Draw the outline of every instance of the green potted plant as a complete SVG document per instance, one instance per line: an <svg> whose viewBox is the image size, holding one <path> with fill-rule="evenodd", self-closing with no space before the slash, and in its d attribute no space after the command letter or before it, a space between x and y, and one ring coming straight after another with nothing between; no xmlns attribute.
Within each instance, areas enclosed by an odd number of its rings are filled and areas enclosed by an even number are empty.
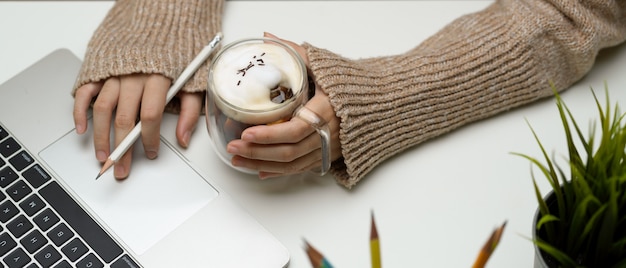
<svg viewBox="0 0 626 268"><path fill-rule="evenodd" d="M531 171L538 208L533 224L533 242L535 246L535 267L626 267L626 135L625 114L621 114L617 104L612 108L606 89L606 109L603 108L592 90L599 114L599 121L592 121L587 139L582 133L572 114L559 95L555 91L557 105L565 135L568 150L567 169L561 168L546 152L535 131L531 130L542 152L545 163L527 155L517 154L531 161L533 167L537 167L551 186L551 191L544 196L539 190L535 177Z"/></svg>

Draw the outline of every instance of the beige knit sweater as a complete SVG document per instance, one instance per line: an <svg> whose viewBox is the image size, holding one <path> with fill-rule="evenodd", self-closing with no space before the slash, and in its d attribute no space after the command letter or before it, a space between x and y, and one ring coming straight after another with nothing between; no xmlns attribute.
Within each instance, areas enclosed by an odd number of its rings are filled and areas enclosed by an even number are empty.
<svg viewBox="0 0 626 268"><path fill-rule="evenodd" d="M350 188L384 160L426 140L443 134L466 124L551 95L550 82L562 91L582 77L592 66L599 50L619 44L626 39L626 1L600 0L502 0L494 3L482 11L459 18L415 48L400 55L363 59L349 59L306 43L311 69L317 83L330 97L336 115L341 119L340 134L343 158L333 163L332 173L342 185ZM160 1L146 0L125 1L119 0L94 36L89 46L82 72L77 81L77 86L90 81L98 81L110 76L138 72L158 72L174 79L212 35L219 30L222 1ZM184 89L188 91L206 90L206 68L201 70Z"/></svg>

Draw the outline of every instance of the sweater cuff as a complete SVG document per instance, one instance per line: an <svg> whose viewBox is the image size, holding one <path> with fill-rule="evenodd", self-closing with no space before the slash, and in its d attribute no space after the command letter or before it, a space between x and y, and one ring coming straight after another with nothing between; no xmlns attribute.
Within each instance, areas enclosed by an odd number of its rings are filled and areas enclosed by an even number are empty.
<svg viewBox="0 0 626 268"><path fill-rule="evenodd" d="M191 1L119 0L114 5L92 37L88 46L83 63L72 92L73 95L77 88L87 83L102 81L110 77L139 73L158 73L175 80L184 69L219 30L221 26L222 1L211 1L197 0ZM208 68L206 62L189 80L181 90L190 92L206 91Z"/></svg>
<svg viewBox="0 0 626 268"><path fill-rule="evenodd" d="M591 67L599 50L623 42L626 38L626 25L620 14L624 10L615 3L596 2L588 3L549 1L551 5L530 1L498 1L479 12L460 17L415 48L399 55L353 60L342 57L329 51L305 44L312 74L320 88L325 91L340 122L340 139L343 159L333 162L332 171L339 183L350 188L384 160L413 146L462 126L553 94L550 83L559 91L568 87L583 76Z"/></svg>
<svg viewBox="0 0 626 268"><path fill-rule="evenodd" d="M343 158L333 163L331 171L339 183L348 188L353 186L379 164L394 155L434 137L441 135L470 122L487 117L519 105L550 95L548 80L537 67L529 46L520 45L519 39L512 36L518 33L513 19L507 19L508 14L495 5L479 13L460 18L414 49L399 55L352 60L308 44L303 45L307 50L310 69L318 85L329 97L334 110L340 121L340 139Z"/></svg>

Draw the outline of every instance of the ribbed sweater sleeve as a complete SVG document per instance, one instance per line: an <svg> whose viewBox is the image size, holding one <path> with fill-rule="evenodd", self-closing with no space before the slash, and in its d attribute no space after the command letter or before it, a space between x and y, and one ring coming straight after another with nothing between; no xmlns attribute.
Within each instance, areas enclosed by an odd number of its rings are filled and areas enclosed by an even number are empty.
<svg viewBox="0 0 626 268"><path fill-rule="evenodd" d="M469 123L551 95L551 83L559 90L565 89L581 78L591 67L599 50L623 42L626 36L625 1L594 0L575 1L504 0L495 2L483 11L466 15L454 21L415 48L400 55L352 60L305 43L312 73L317 83L329 96L336 114L340 119L340 136L343 158L334 162L331 171L342 185L350 188L379 164L390 157L418 144Z"/></svg>
<svg viewBox="0 0 626 268"><path fill-rule="evenodd" d="M101 81L109 77L137 73L158 73L175 80L182 71L221 28L221 24L223 0L117 0L93 35L88 45L83 64L76 82L74 90L85 83ZM206 89L206 84L208 68L205 63L185 85L182 90L189 92L201 91Z"/></svg>

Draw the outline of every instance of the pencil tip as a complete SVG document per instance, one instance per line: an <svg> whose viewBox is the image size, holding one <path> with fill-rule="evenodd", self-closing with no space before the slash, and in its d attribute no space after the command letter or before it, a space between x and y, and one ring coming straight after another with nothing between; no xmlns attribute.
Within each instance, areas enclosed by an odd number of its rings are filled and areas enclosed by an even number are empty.
<svg viewBox="0 0 626 268"><path fill-rule="evenodd" d="M114 160L113 162L110 158L106 160L101 169L96 178L96 180L108 170L114 163Z"/></svg>
<svg viewBox="0 0 626 268"><path fill-rule="evenodd" d="M371 226L370 239L378 239L378 234L374 217L373 211L372 210L371 219Z"/></svg>

